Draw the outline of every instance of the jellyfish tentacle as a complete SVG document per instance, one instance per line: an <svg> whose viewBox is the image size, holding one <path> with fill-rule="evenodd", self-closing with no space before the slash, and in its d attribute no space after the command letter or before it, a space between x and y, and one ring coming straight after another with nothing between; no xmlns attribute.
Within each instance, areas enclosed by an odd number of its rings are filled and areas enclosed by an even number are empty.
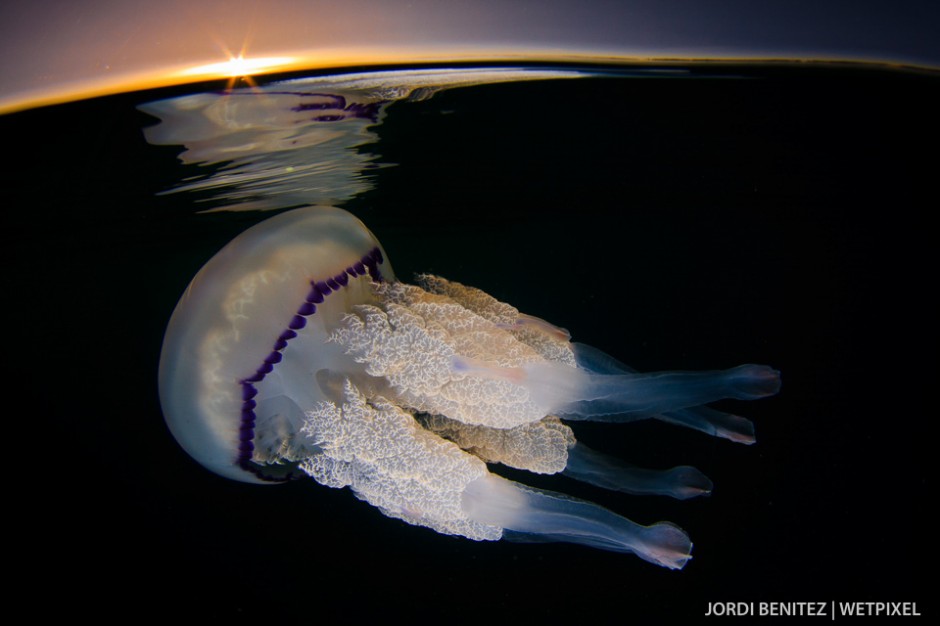
<svg viewBox="0 0 940 626"><path fill-rule="evenodd" d="M306 420L298 435L313 452L300 462L299 468L321 484L335 488L350 487L358 497L381 509L385 515L430 528L442 533L460 535L477 540L498 540L502 534L501 528L469 519L462 510L462 494L469 482L487 473L485 463L418 424L410 413L382 396L367 396L348 378L343 381L343 398L341 402L325 401L306 413Z"/></svg>
<svg viewBox="0 0 940 626"><path fill-rule="evenodd" d="M574 419L590 419L607 415L627 415L629 420L692 407L727 398L746 400L756 399L775 394L779 388L779 373L768 366L747 364L724 370L688 372L684 371L609 375L580 372L578 376L561 370L557 363L532 363L523 367L526 373L526 383L536 403L549 408L549 412Z"/></svg>
<svg viewBox="0 0 940 626"><path fill-rule="evenodd" d="M701 431L705 433L747 445L753 444L756 440L754 426L750 420L733 414L720 411L704 406L696 406L649 416L655 419ZM596 374L634 374L638 372L597 348L578 342L570 342L578 366ZM638 414L637 418L645 417Z"/></svg>
<svg viewBox="0 0 940 626"><path fill-rule="evenodd" d="M510 328L527 328L547 336L557 341L569 341L571 337L570 333L567 329L556 326L545 320L540 318L522 313L518 313L515 322Z"/></svg>
<svg viewBox="0 0 940 626"><path fill-rule="evenodd" d="M670 522L661 522L648 526L642 526L595 504L551 492L538 490L489 473L470 482L463 491L462 508L469 518L479 523L497 526L522 535L522 539L576 543L611 551L632 553L649 562L672 569L681 569L691 557L692 544L685 532Z"/></svg>
<svg viewBox="0 0 940 626"><path fill-rule="evenodd" d="M638 495L663 495L681 499L710 495L713 488L713 482L696 468L689 466L679 466L664 470L654 470L636 467L611 456L600 453L589 448L582 443L578 442L568 449L568 458L563 474L577 480L608 489Z"/></svg>
<svg viewBox="0 0 940 626"><path fill-rule="evenodd" d="M594 373L601 374L629 374L638 372L617 359L594 347L580 342L570 342L570 346L575 356L576 362L579 367Z"/></svg>
<svg viewBox="0 0 940 626"><path fill-rule="evenodd" d="M667 412L653 416L655 419L700 431L710 435L726 439L738 443L749 445L756 443L755 429L752 421L737 415L716 410L706 406L698 406L680 410Z"/></svg>
<svg viewBox="0 0 940 626"><path fill-rule="evenodd" d="M573 431L556 417L547 417L542 420L508 429L499 429L467 424L438 415L422 415L417 418L424 427L455 443L462 449L467 450L488 463L500 463L506 466L542 474L556 474L563 471L568 461L568 449L576 443Z"/></svg>
<svg viewBox="0 0 940 626"><path fill-rule="evenodd" d="M524 387L532 403L543 415L556 414L566 419L626 422L679 411L723 399L753 400L776 394L779 389L779 372L765 365L746 364L725 370L610 374L600 374L552 361L535 361L513 367L504 367L480 360L457 355L450 358L450 369L454 374L481 379L503 381ZM694 412L690 414L673 416L672 421L696 424L711 417L708 412Z"/></svg>

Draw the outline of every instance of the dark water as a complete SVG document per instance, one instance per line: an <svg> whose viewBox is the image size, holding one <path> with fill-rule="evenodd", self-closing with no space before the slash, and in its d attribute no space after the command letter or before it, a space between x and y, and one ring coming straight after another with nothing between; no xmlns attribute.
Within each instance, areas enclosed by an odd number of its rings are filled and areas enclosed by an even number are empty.
<svg viewBox="0 0 940 626"><path fill-rule="evenodd" d="M491 623L522 614L542 623L578 620L614 623L694 622L716 601L916 601L922 614L935 612L918 566L931 563L934 539L924 507L935 486L926 431L935 411L927 402L936 387L936 234L926 219L936 200L918 193L936 172L937 78L872 70L750 67L709 69L747 78L613 78L484 86L447 91L425 101L392 104L366 150L387 166L368 173L375 189L345 203L382 240L400 278L427 271L475 286L562 327L640 370L722 368L745 362L769 363L783 371L784 388L777 398L724 407L755 419L759 442L749 448L662 424L578 425L579 440L644 466L696 465L716 482L712 498L682 502L612 494L562 478L503 473L534 485L588 498L644 524L668 518L687 530L695 543L692 563L673 573L628 556L562 544L473 543L390 520L349 494L303 481L277 487L254 487L217 478L186 457L163 424L155 387L161 336L175 302L196 270L225 242L266 215L255 213L199 214L190 196L156 196L197 169L176 163L178 148L147 145L140 128L154 122L134 106L181 91L139 93L0 117L8 160L3 181L7 364L8 482L15 493L5 516L17 520L6 540L21 552L7 568L19 587L46 590L53 599L40 612L71 614L150 614L351 620L396 616L418 623L451 616Z"/></svg>

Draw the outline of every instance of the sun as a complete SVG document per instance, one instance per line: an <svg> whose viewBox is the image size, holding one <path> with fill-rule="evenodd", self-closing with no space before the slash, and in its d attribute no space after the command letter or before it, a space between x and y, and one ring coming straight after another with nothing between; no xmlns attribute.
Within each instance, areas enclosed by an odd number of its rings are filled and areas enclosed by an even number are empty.
<svg viewBox="0 0 940 626"><path fill-rule="evenodd" d="M236 57L230 58L227 62L219 65L226 66L224 71L230 78L246 77L260 73L268 72L291 63L294 59L287 57L263 57L251 59L247 59L241 54Z"/></svg>
<svg viewBox="0 0 940 626"><path fill-rule="evenodd" d="M227 78L233 83L240 79L250 83L250 77L254 75L273 72L290 66L297 60L292 57L264 57L246 58L242 53L237 56L232 56L226 61L201 65L185 69L181 72L182 76L207 79L220 78Z"/></svg>

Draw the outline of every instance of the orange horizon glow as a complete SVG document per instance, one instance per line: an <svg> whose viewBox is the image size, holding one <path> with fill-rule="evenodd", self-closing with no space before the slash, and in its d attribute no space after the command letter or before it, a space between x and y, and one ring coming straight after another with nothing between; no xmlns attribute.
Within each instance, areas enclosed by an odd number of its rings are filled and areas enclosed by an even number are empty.
<svg viewBox="0 0 940 626"><path fill-rule="evenodd" d="M223 61L214 60L183 66L155 68L144 71L120 73L0 97L0 115L46 106L117 94L206 82L228 80L231 87L235 79L245 79L252 85L251 77L282 73L368 67L385 68L396 66L483 63L582 63L613 66L646 65L660 66L719 63L784 63L803 64L808 63L866 65L935 73L937 69L879 60L774 57L752 58L729 55L704 58L679 54L666 57L632 56L611 50L578 51L495 48L473 48L449 49L438 46L431 48L324 50L288 55L253 57L240 54Z"/></svg>

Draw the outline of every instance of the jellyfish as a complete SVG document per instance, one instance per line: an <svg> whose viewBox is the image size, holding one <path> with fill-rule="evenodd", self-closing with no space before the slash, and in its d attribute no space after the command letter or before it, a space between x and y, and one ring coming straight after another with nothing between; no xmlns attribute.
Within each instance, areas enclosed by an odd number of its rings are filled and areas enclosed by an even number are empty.
<svg viewBox="0 0 940 626"><path fill-rule="evenodd" d="M488 470L497 463L537 473L556 474L627 493L665 495L682 499L710 493L713 484L700 471L685 465L662 471L637 468L576 442L569 422L579 420L623 422L654 417L742 443L754 442L751 421L704 406L721 398L756 399L777 393L780 374L766 365L744 365L721 371L638 373L596 349L572 341L567 331L497 300L480 290L435 276L419 276L415 285L397 281L382 245L356 217L336 207L309 207L281 213L243 232L199 270L173 312L163 343L159 373L160 399L169 429L187 453L208 469L224 477L251 483L270 484L305 475L330 488L350 487L356 497L407 523L475 540L564 541L635 555L658 565L679 570L689 561L692 545L685 532L669 521L643 526L593 503L517 483Z"/></svg>

